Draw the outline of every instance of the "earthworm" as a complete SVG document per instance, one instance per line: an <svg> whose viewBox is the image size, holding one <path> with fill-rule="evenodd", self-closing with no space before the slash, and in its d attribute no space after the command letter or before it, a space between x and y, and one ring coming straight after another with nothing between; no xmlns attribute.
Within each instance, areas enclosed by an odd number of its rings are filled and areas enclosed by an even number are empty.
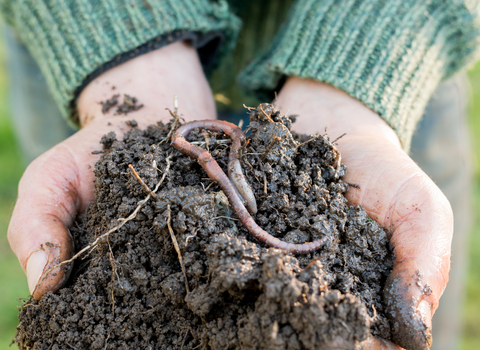
<svg viewBox="0 0 480 350"><path fill-rule="evenodd" d="M210 179L217 183L221 188L229 200L231 207L238 217L240 221L253 237L262 242L272 247L280 249L293 253L304 254L312 252L320 248L325 244L327 237L311 242L300 244L287 243L273 236L258 226L244 205L241 197L234 185L220 167L209 152L186 141L186 138L191 131L196 128L205 129L216 131L222 131L232 138L233 142L229 159L229 170L233 159L238 159L238 150L242 141L245 137L242 131L233 124L227 122L215 120L205 120L203 121L195 121L185 124L178 129L172 137L172 145L178 150L191 158L195 158L206 172Z"/></svg>
<svg viewBox="0 0 480 350"><path fill-rule="evenodd" d="M256 214L257 210L256 200L253 192L245 179L239 159L239 150L246 138L241 129L235 125L229 122L214 120L205 120L201 121L195 121L185 124L175 132L175 137L172 137L172 144L183 153L193 158L198 158L203 150L202 148L191 145L185 139L191 131L197 128L226 133L233 140L228 161L228 176L233 183L241 198L245 200L247 208L252 215ZM182 148L177 147L175 142L179 137L183 139ZM211 159L210 153L206 152Z"/></svg>

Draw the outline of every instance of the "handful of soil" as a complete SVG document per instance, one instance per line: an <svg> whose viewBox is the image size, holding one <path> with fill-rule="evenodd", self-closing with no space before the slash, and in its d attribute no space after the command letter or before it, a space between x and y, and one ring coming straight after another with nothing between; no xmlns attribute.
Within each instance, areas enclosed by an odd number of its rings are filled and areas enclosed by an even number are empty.
<svg viewBox="0 0 480 350"><path fill-rule="evenodd" d="M328 237L322 249L299 257L258 243L238 221L222 191L210 180L197 162L174 149L167 142L173 128L178 127L178 118L165 125L159 123L144 130L131 129L120 142L112 132L102 138L104 153L95 167L95 200L71 230L78 251L113 228L118 227L112 234L104 235L90 252L75 261L72 275L67 285L56 294L48 293L39 301L31 299L21 309L16 341L21 349L284 349L354 348L370 334L390 340L390 328L382 301L382 289L393 264L385 231L358 206L349 207L343 195L350 186L341 180L347 169L340 161L338 151L327 135L308 136L291 133L292 118L283 115L271 105L263 104L250 112L249 142L242 149L241 164L247 180L255 194L258 210L254 218L265 231L287 242L302 243ZM231 141L223 132L194 130L187 141L207 149L226 173ZM149 189L158 189L154 199L129 169L130 164ZM180 254L174 249L177 242Z"/></svg>

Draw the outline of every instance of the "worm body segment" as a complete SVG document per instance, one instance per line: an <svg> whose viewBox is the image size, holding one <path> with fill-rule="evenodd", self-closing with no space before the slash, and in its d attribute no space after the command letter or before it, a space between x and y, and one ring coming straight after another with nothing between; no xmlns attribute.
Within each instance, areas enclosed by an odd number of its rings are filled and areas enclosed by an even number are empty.
<svg viewBox="0 0 480 350"><path fill-rule="evenodd" d="M253 192L246 182L241 167L238 157L238 151L242 143L245 139L243 132L236 125L224 121L212 120L204 120L187 123L177 129L172 138L172 145L178 150L191 158L195 158L206 172L210 179L216 182L221 188L229 200L231 207L238 217L240 221L253 237L266 244L272 247L284 250L292 253L305 254L312 252L320 248L325 244L327 236L313 242L309 242L301 244L297 244L285 242L273 236L258 226L250 214L249 211L255 214L257 210ZM225 174L209 152L188 142L186 138L190 132L197 128L220 132L223 132L232 138L233 143L229 157L228 171L230 178ZM241 195L247 201L247 209L244 204Z"/></svg>

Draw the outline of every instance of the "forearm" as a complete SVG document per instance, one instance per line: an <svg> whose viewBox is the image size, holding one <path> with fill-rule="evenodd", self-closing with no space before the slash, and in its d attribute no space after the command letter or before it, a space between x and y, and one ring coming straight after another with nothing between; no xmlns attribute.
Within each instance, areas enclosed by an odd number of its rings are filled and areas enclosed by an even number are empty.
<svg viewBox="0 0 480 350"><path fill-rule="evenodd" d="M288 19L265 54L252 62L243 72L240 81L245 88L261 93L278 91L286 77L293 76L308 78L334 86L360 101L384 119L396 132L405 150L409 149L411 137L429 99L439 82L475 61L480 53L479 37L480 29L478 18L480 7L473 2L467 1L364 0L356 1L342 0L334 1L312 0L297 0L290 11Z"/></svg>
<svg viewBox="0 0 480 350"><path fill-rule="evenodd" d="M203 119L212 118L215 114L215 104L207 81L202 69L196 50L187 43L183 42L178 42L131 60L104 73L87 85L80 95L77 104L80 126L84 127L91 123L114 124L128 120L135 119L140 127L145 127L160 120L166 121L171 117L166 108L173 109L174 96L177 96L180 112L185 120ZM123 116L115 114L115 107L103 114L100 102L108 100L114 95L119 95L119 102L121 103L125 94L135 97L143 107L139 110Z"/></svg>
<svg viewBox="0 0 480 350"><path fill-rule="evenodd" d="M311 79L304 79L293 76L288 78L279 94L276 102L281 109L300 116L293 125L293 129L297 132L306 134L323 133L327 130L331 138L335 138L345 133L347 138L356 135L370 135L387 140L394 145L400 146L399 140L392 128L373 111L343 91L325 83L321 83Z"/></svg>

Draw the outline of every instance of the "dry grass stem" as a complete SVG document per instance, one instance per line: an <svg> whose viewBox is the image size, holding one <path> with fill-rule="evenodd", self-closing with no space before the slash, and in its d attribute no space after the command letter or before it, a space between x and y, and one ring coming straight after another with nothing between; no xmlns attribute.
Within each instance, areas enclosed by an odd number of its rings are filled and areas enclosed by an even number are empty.
<svg viewBox="0 0 480 350"><path fill-rule="evenodd" d="M299 144L297 147L298 148L310 142L315 140L321 136L324 136L320 134L316 134L318 135L315 135L309 139L304 142Z"/></svg>
<svg viewBox="0 0 480 350"><path fill-rule="evenodd" d="M115 275L119 280L119 277L116 271L115 261L114 256L110 243L107 241L109 249L109 257L112 269L112 274L111 278L112 286L111 294L112 302L112 314L115 315L115 306L114 289Z"/></svg>
<svg viewBox="0 0 480 350"><path fill-rule="evenodd" d="M156 194L152 192L150 188L145 183L143 180L136 171L130 163L128 166L131 171L135 177L145 189L150 196L156 200L157 200L157 198Z"/></svg>
<svg viewBox="0 0 480 350"><path fill-rule="evenodd" d="M266 174L264 171L263 175L264 183L264 194L267 195L268 193L268 187Z"/></svg>
<svg viewBox="0 0 480 350"><path fill-rule="evenodd" d="M161 144L165 142L170 139L174 131L178 128L179 124L178 107L178 100L176 94L174 97L174 109L173 113L170 109L166 108L174 119L174 121L170 130L166 137L162 140L161 140L159 144Z"/></svg>
<svg viewBox="0 0 480 350"><path fill-rule="evenodd" d="M263 109L261 104L260 103L260 108L262 112L268 120L269 122L274 123L273 118L272 120L271 115L267 115Z"/></svg>
<svg viewBox="0 0 480 350"><path fill-rule="evenodd" d="M344 133L331 142L333 144L346 135L346 133Z"/></svg>
<svg viewBox="0 0 480 350"><path fill-rule="evenodd" d="M261 157L260 161L261 159L262 163L273 148L281 139L280 137L276 136L272 138L273 140L269 145Z"/></svg>
<svg viewBox="0 0 480 350"><path fill-rule="evenodd" d="M185 281L185 285L187 293L191 292L190 291L187 278L184 264L180 249L177 241L172 228L171 225L171 210L170 205L167 205L168 212L167 225L171 238L178 256L178 259L180 263L183 275L184 275Z"/></svg>
<svg viewBox="0 0 480 350"><path fill-rule="evenodd" d="M371 318L371 322L374 322L377 318L377 311L374 305L375 304L372 304L373 316Z"/></svg>
<svg viewBox="0 0 480 350"><path fill-rule="evenodd" d="M222 218L231 220L238 221L238 219L232 217L224 216L216 216L218 217L214 217L209 220L212 220Z"/></svg>
<svg viewBox="0 0 480 350"><path fill-rule="evenodd" d="M253 107L249 107L244 104L243 103L243 107L250 111L255 110L255 108Z"/></svg>

